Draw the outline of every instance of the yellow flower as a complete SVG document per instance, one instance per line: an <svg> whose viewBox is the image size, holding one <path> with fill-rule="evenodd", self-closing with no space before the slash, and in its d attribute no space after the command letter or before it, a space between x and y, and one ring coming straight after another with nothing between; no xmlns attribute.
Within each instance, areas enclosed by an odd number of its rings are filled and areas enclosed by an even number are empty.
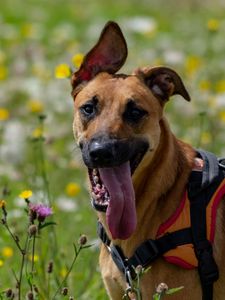
<svg viewBox="0 0 225 300"><path fill-rule="evenodd" d="M1 65L0 66L0 80L2 80L6 79L8 74L8 70L5 66Z"/></svg>
<svg viewBox="0 0 225 300"><path fill-rule="evenodd" d="M223 80L220 80L216 83L215 88L216 92L219 93L224 93L225 91L225 79L221 79Z"/></svg>
<svg viewBox="0 0 225 300"><path fill-rule="evenodd" d="M185 66L187 74L193 75L197 71L199 70L202 65L202 61L200 57L196 56L190 56L186 58Z"/></svg>
<svg viewBox="0 0 225 300"><path fill-rule="evenodd" d="M208 144L212 141L212 137L210 133L208 132L202 132L201 137L201 142L204 144Z"/></svg>
<svg viewBox="0 0 225 300"><path fill-rule="evenodd" d="M209 19L207 23L207 27L209 31L215 32L219 30L220 24L219 20L215 19Z"/></svg>
<svg viewBox="0 0 225 300"><path fill-rule="evenodd" d="M24 190L24 191L20 193L19 197L24 199L28 199L32 196L33 192L30 190Z"/></svg>
<svg viewBox="0 0 225 300"><path fill-rule="evenodd" d="M65 190L66 190L66 193L67 195L73 197L71 196L75 196L80 192L81 188L80 187L77 183L71 182L69 183L68 183Z"/></svg>
<svg viewBox="0 0 225 300"><path fill-rule="evenodd" d="M0 208L4 208L6 205L6 201L2 199L1 201L0 199Z"/></svg>
<svg viewBox="0 0 225 300"><path fill-rule="evenodd" d="M44 106L42 102L38 100L34 99L31 99L27 104L27 106L30 112L35 113L39 113L43 112L44 108Z"/></svg>
<svg viewBox="0 0 225 300"><path fill-rule="evenodd" d="M224 124L225 122L225 110L221 110L219 113L219 118Z"/></svg>
<svg viewBox="0 0 225 300"><path fill-rule="evenodd" d="M68 271L66 268L62 268L60 271L60 276L63 278L67 275Z"/></svg>
<svg viewBox="0 0 225 300"><path fill-rule="evenodd" d="M21 33L23 37L29 38L33 36L34 32L34 27L32 23L24 23L21 28Z"/></svg>
<svg viewBox="0 0 225 300"><path fill-rule="evenodd" d="M0 50L0 64L4 62L6 58L6 57L5 53Z"/></svg>
<svg viewBox="0 0 225 300"><path fill-rule="evenodd" d="M0 259L0 266L1 268L4 264L3 260Z"/></svg>
<svg viewBox="0 0 225 300"><path fill-rule="evenodd" d="M71 74L71 70L69 66L70 65L64 64L59 64L59 65L55 67L55 77L58 78L68 78L70 77L72 73Z"/></svg>
<svg viewBox="0 0 225 300"><path fill-rule="evenodd" d="M7 258L9 258L13 256L13 249L10 247L3 247L2 251L2 255Z"/></svg>
<svg viewBox="0 0 225 300"><path fill-rule="evenodd" d="M33 255L35 256L29 255L29 257L28 257L31 262L33 260L35 262L37 262L39 260L39 256L35 254Z"/></svg>
<svg viewBox="0 0 225 300"><path fill-rule="evenodd" d="M200 89L204 91L208 91L211 87L211 82L208 80L202 80L201 82L200 80L199 87Z"/></svg>
<svg viewBox="0 0 225 300"><path fill-rule="evenodd" d="M32 135L32 137L37 139L42 137L43 135L43 128L37 127L37 128L33 130Z"/></svg>
<svg viewBox="0 0 225 300"><path fill-rule="evenodd" d="M84 57L84 55L80 53L75 54L72 58L72 61L75 67L78 68L80 67L83 61Z"/></svg>
<svg viewBox="0 0 225 300"><path fill-rule="evenodd" d="M7 109L3 108L0 107L0 121L4 121L8 119L9 119L9 111Z"/></svg>

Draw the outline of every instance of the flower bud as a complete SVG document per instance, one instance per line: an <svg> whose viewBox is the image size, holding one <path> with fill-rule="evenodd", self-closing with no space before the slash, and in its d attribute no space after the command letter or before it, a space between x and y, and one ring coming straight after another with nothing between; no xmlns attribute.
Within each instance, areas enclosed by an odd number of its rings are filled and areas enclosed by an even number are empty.
<svg viewBox="0 0 225 300"><path fill-rule="evenodd" d="M10 289L6 290L5 295L6 293L6 298L8 298L12 299L13 292L12 289L8 288Z"/></svg>
<svg viewBox="0 0 225 300"><path fill-rule="evenodd" d="M82 247L83 246L87 243L87 239L86 235L81 235L79 239L79 243Z"/></svg>
<svg viewBox="0 0 225 300"><path fill-rule="evenodd" d="M36 234L38 230L38 229L37 225L33 224L31 225L30 225L28 229L28 232L30 235L31 236L37 235Z"/></svg>
<svg viewBox="0 0 225 300"><path fill-rule="evenodd" d="M156 291L158 294L161 294L167 291L168 289L168 288L167 284L163 283L161 283L157 286Z"/></svg>
<svg viewBox="0 0 225 300"><path fill-rule="evenodd" d="M68 288L66 287L64 287L61 292L62 294L62 295L66 296L68 293Z"/></svg>
<svg viewBox="0 0 225 300"><path fill-rule="evenodd" d="M53 261L50 261L48 265L47 271L49 274L53 272Z"/></svg>
<svg viewBox="0 0 225 300"><path fill-rule="evenodd" d="M32 291L29 291L27 294L27 300L34 300L34 295Z"/></svg>

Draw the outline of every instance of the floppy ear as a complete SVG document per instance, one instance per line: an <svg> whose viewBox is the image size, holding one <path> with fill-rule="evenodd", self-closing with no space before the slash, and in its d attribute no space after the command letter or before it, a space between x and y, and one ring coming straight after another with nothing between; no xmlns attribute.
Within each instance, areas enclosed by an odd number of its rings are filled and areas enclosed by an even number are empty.
<svg viewBox="0 0 225 300"><path fill-rule="evenodd" d="M170 96L177 94L181 95L185 100L190 101L191 99L180 77L176 72L169 68L165 67L146 67L148 68L139 69L134 72L134 74L142 78L142 79L145 83L151 90L154 95L161 100L162 105L163 104L167 101L168 101Z"/></svg>
<svg viewBox="0 0 225 300"><path fill-rule="evenodd" d="M117 71L121 68L125 61L127 56L127 47L125 39L118 24L110 20L105 26L102 31L99 39L96 45L87 53L79 70L75 72L72 76L71 82L74 90L81 82L89 81L100 72L107 72L114 75Z"/></svg>

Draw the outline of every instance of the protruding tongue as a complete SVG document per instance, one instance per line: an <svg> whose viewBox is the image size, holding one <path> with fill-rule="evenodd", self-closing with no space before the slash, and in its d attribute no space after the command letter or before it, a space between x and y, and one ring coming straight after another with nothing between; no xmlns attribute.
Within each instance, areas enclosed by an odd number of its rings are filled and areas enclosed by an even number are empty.
<svg viewBox="0 0 225 300"><path fill-rule="evenodd" d="M129 161L117 167L109 168L100 168L99 170L101 178L108 191L110 196L110 201L106 213L106 218L109 229L112 235L113 239L125 239L129 238L134 231L136 227L137 221L135 205L135 195L131 177L130 166Z"/></svg>

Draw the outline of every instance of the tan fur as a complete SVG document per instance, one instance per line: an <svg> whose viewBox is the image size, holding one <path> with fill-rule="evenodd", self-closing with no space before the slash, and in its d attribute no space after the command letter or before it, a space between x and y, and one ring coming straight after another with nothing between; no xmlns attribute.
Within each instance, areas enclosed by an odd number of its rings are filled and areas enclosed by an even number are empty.
<svg viewBox="0 0 225 300"><path fill-rule="evenodd" d="M158 88L154 85L152 90L145 83L146 76L150 76L153 72L157 72L153 84L160 84L161 79L168 84L168 89L162 92L168 92L168 97L175 93L181 94L186 100L190 99L178 75L173 71L165 69L171 77L168 82L164 72L162 79L160 74L162 68L147 68L137 71L131 76L115 76L104 72L104 66L102 72L95 72L90 82L83 82L81 76L90 55L95 55L96 47L90 52L80 70L74 74L73 85L76 90L78 83L82 82L82 87L75 96L74 132L77 140L90 140L97 132L104 132L119 139L140 136L144 137L149 140L150 148L135 171L132 178L136 197L137 223L136 230L128 240L114 240L113 243L120 246L127 257L131 256L136 248L144 241L150 238L155 239L158 227L171 216L179 204L194 163L195 151L191 146L177 139L172 133L168 123L163 114L163 107L166 99L160 99L157 94ZM168 299L201 300L201 287L197 270L185 270L180 267L167 263L161 258L152 263L152 269L142 277L141 284L142 300L151 300L156 287L159 283L164 282L170 287L184 286L183 290L178 293L168 297ZM114 300L121 300L126 288L126 283L123 276L114 263L107 248L102 244L99 261L103 280L110 298ZM224 262L225 250L224 230L225 226L224 214L225 210L223 202L218 209L216 232L214 246L214 255L220 271L220 276L214 287L214 300L225 300L225 266ZM136 126L131 126L122 120L121 116L128 98L135 99L149 114ZM88 124L81 120L78 108L94 95L98 96L101 113ZM107 232L111 238L106 222L104 213L97 213ZM116 25L110 25L109 36L111 31L119 33L112 28ZM97 45L102 45L100 40ZM121 32L119 35L121 44Z"/></svg>

